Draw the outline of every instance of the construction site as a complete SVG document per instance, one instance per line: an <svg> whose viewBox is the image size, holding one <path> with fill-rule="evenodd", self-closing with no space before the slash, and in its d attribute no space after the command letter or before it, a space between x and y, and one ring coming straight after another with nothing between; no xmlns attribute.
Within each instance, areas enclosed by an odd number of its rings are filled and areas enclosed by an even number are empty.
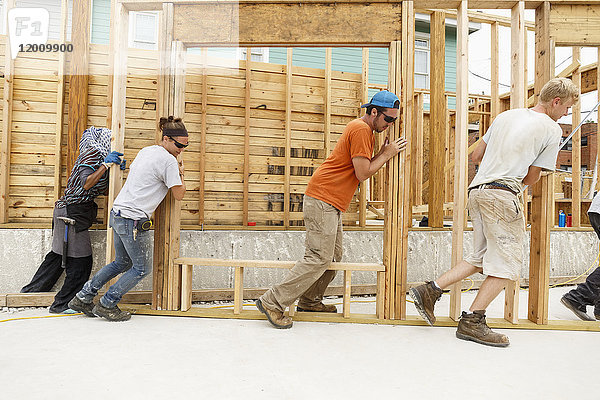
<svg viewBox="0 0 600 400"><path fill-rule="evenodd" d="M600 185L598 161L600 117L600 2L451 0L426 1L222 0L4 0L0 53L5 63L0 83L0 354L5 366L0 372L0 392L12 399L91 397L148 398L212 395L222 398L388 398L405 395L426 398L500 398L509 395L530 399L596 398L600 387L593 379L600 362L579 359L599 347L600 320L581 321L560 299L599 266L600 244L587 212ZM97 217L89 229L94 274L115 258L115 234L108 224L112 207L129 174L129 166L141 149L164 140L157 121L169 115L183 118L190 142L180 159L185 166L185 196L179 201L170 190L152 216L152 229L140 239L143 252L151 262L151 274L124 295L119 307L133 314L129 322L107 323L77 314L47 313L63 283L62 276L49 292L21 293L53 246L55 203L63 196L78 156L83 132L91 127L111 129L110 150L123 153L127 168L109 168L108 190L96 198ZM569 78L582 93L567 115L558 121L563 134L555 168L521 193L526 235L519 280L509 282L486 311L488 327L511 337L510 348L496 349L456 340L454 330L487 276L478 274L450 286L435 306L437 320L431 329L409 297L409 290L440 276L473 252L473 218L467 213L468 187L480 167L470 158L497 116L508 110L535 106L543 86L554 77ZM325 292L324 303L337 305L338 313L300 312L293 302L284 313L295 321L292 330L273 330L254 301L283 280L305 252L303 201L309 179L333 151L347 124L366 113L361 106L383 89L398 95L400 116L384 132L374 132L375 152L390 140L405 138L407 147L371 177L361 182L342 218L344 256L327 267L338 273ZM36 28L38 11L45 36L33 44L14 33ZM324 371L302 371L318 364Z"/></svg>

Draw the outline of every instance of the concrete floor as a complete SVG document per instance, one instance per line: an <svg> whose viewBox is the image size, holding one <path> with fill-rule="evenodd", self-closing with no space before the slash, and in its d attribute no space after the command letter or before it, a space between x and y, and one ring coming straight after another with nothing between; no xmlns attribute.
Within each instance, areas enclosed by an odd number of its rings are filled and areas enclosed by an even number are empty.
<svg viewBox="0 0 600 400"><path fill-rule="evenodd" d="M597 375L600 365L600 332L583 332L500 330L511 338L511 346L505 349L491 348L455 339L455 328L296 322L291 330L275 330L265 321L225 320L146 316L136 315L127 323L114 323L78 316L17 320L0 322L0 391L2 399L160 399L207 398L224 399L362 399L404 398L435 399L549 399L596 399L600 390ZM567 288L551 289L550 319L576 319L558 301ZM47 309L32 309L10 312L5 309L0 314L0 319L47 316ZM490 317L502 317L502 294L487 310ZM353 303L351 312L362 313L374 312L374 303ZM446 315L448 298L445 294L436 309L438 315ZM463 305L467 308L476 292L463 294ZM525 310L527 292L521 292L521 310ZM408 314L416 314L411 303ZM331 303L340 299L326 299Z"/></svg>

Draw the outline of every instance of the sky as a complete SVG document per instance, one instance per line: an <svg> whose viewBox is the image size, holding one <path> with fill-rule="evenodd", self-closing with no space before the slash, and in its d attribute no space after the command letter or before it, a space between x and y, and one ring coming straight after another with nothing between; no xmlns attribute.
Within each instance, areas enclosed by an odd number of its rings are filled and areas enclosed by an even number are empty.
<svg viewBox="0 0 600 400"><path fill-rule="evenodd" d="M489 79L491 75L490 24L481 24L481 29L469 35L469 93L479 93L490 94L491 88ZM499 38L500 65L499 70L500 92L504 93L510 91L510 27L500 27ZM555 51L557 74L572 63L572 47L557 47ZM528 47L527 60L528 82L533 84L534 78L535 35L533 31L528 31ZM582 119L598 102L598 96L596 91L581 96ZM581 66L597 62L598 52L596 47L583 47L581 53ZM510 10L480 10L488 14L495 14L510 17ZM525 17L527 21L534 21L534 10L526 10ZM562 118L559 122L564 123L571 123L571 115ZM597 121L598 113L594 112L587 119Z"/></svg>

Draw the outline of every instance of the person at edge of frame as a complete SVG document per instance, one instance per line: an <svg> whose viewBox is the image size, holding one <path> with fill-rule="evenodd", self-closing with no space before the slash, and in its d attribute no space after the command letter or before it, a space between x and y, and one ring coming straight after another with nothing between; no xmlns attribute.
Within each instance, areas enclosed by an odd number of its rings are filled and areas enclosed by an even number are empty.
<svg viewBox="0 0 600 400"><path fill-rule="evenodd" d="M578 284L576 288L571 290L561 297L561 303L573 312L576 316L585 321L595 321L592 317L587 314L587 305L594 306L594 316L596 320L600 320L600 267L598 267L586 278L585 282ZM588 211L588 216L593 229L600 239L600 191L594 197Z"/></svg>
<svg viewBox="0 0 600 400"><path fill-rule="evenodd" d="M523 262L523 246L525 238L525 221L521 204L523 186L537 183L543 170L554 171L562 135L562 131L557 122L562 116L568 115L569 109L579 98L579 89L568 78L555 78L546 83L540 93L538 103L531 109L522 108L505 111L496 117L472 155L473 162L480 162L478 171L469 186L467 207L473 223L473 250L470 255L435 280L413 288L409 292L420 315L432 326L435 322L434 307L445 288L475 273L482 273L486 276L468 312L462 312L456 333L457 338L495 347L507 347L510 342L506 335L492 331L487 325L485 312L490 303L501 292L508 282L518 280Z"/></svg>
<svg viewBox="0 0 600 400"><path fill-rule="evenodd" d="M335 305L326 305L322 301L325 290L337 272L327 269L332 261L342 261L342 214L348 207L359 183L371 177L388 161L406 147L406 140L401 138L391 141L387 138L378 153L373 157L374 132L383 132L398 119L400 102L397 96L386 89L375 94L370 102L361 106L366 109L365 115L348 123L331 154L315 172L308 183L303 202L303 213L306 232L304 257L296 263L282 283L272 287L256 301L257 308L263 313L274 327L283 329L292 327L292 319L284 314L284 310L298 299L298 312L337 312Z"/></svg>
<svg viewBox="0 0 600 400"><path fill-rule="evenodd" d="M160 144L146 147L141 149L131 164L129 173L125 183L115 200L110 215L110 224L114 232L115 260L102 268L89 280L70 302L69 307L90 317L103 317L110 321L125 321L131 319L131 314L120 309L117 305L123 296L148 274L152 267L147 253L142 245L143 239L149 233L148 221L170 188L176 200L182 200L186 191L183 162L176 159L188 145L188 132L181 118L161 117L158 124L163 136ZM105 284L120 273L124 273L94 305L93 299Z"/></svg>
<svg viewBox="0 0 600 400"><path fill-rule="evenodd" d="M21 293L50 292L64 271L65 279L61 288L57 293L49 309L49 313L70 313L68 303L83 286L88 279L92 270L92 248L88 229L96 220L98 206L93 199L104 194L108 188L110 167L114 164L120 165L121 169L125 169L126 162L120 158L124 154L110 150L111 132L108 128L98 128L91 126L83 132L79 145L79 153L68 179L64 195L55 202L52 225L52 246L30 282L21 289ZM75 225L69 227L67 233L67 254L63 254L63 245L65 234L65 222L58 217L67 217L75 220ZM63 270L63 257L66 257L66 262Z"/></svg>

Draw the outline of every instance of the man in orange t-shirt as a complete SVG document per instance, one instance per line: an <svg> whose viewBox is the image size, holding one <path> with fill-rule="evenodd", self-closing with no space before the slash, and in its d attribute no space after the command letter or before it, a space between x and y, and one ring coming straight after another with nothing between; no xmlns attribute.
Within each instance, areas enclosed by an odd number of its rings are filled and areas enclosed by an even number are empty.
<svg viewBox="0 0 600 400"><path fill-rule="evenodd" d="M331 154L315 172L309 182L304 196L303 211L306 233L306 248L304 258L298 261L291 270L284 282L271 288L255 302L258 308L276 328L291 328L292 319L283 314L286 308L299 298L298 311L313 312L337 312L336 306L323 304L322 300L325 289L335 276L336 271L326 270L333 260L340 261L342 257L342 220L341 213L347 209L360 182L370 178L389 160L406 147L406 140L399 138L390 143L387 139L376 156L372 157L374 142L373 132L382 132L392 125L399 115L399 101L397 95L385 90L375 94L369 103L361 105L367 109L364 116L349 122Z"/></svg>

